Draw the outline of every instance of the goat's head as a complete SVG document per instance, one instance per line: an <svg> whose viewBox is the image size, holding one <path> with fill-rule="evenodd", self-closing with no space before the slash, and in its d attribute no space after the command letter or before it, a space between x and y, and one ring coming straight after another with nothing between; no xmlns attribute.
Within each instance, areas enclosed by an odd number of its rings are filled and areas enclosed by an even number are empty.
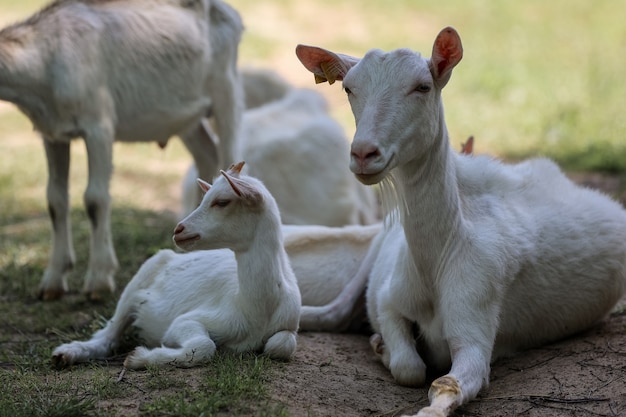
<svg viewBox="0 0 626 417"><path fill-rule="evenodd" d="M274 201L268 197L268 192L261 182L254 178L240 175L244 162L233 165L226 172L221 170L221 174L212 185L200 179L196 180L205 194L199 207L190 214L177 225L174 232L173 240L178 247L185 250L197 250L227 248L234 250L245 250L253 239L259 219L260 214L266 210L267 201Z"/></svg>
<svg viewBox="0 0 626 417"><path fill-rule="evenodd" d="M441 90L449 80L452 70L462 58L462 47L460 37L453 28L447 27L440 32L435 41L431 58L427 59L416 53L403 48L387 53L377 50L370 50L361 60L315 47L300 45L296 48L296 54L305 67L315 75L316 83L327 81L331 84L341 79L356 120L356 132L352 143L350 168L360 181L366 184L378 183L388 175L392 169L416 158L422 158L441 137L444 127L443 112L441 104Z"/></svg>

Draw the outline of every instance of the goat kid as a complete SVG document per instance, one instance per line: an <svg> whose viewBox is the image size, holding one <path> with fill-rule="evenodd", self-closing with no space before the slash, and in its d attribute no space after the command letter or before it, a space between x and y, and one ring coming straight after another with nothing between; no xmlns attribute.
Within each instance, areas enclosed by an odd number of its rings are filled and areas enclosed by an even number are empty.
<svg viewBox="0 0 626 417"><path fill-rule="evenodd" d="M451 151L440 94L463 55L460 37L452 27L444 28L436 38L430 60L405 48L386 53L372 49L361 59L334 53L321 48L299 45L295 51L305 67L314 73L317 82L342 80L355 117L356 131L351 148L350 169L365 184L381 183L384 188L395 187L400 219L377 238L370 249L379 251L370 274L367 298L369 321L379 335L373 335L372 344L399 384L424 385L427 367L447 374L434 380L429 389L430 406L417 412L420 417L449 415L457 407L475 398L480 389L488 385L491 360L548 343L582 331L603 318L623 295L626 285L626 211L617 203L595 191L576 186L548 159L535 159L508 166L488 157L460 155ZM414 326L418 328L417 351Z"/></svg>
<svg viewBox="0 0 626 417"><path fill-rule="evenodd" d="M91 226L90 257L83 290L91 298L98 298L115 290L114 274L118 266L111 235L109 186L112 169L112 149L114 141L156 141L163 146L172 135L180 135L193 157L201 177L212 178L220 167L231 163L243 105L243 98L236 66L238 46L243 28L238 13L220 0L128 0L123 2L108 0L57 0L29 18L0 30L0 99L14 103L30 120L43 137L49 172L47 196L53 236L50 260L40 285L40 297L45 300L60 298L68 290L66 276L75 263L69 215L68 184L71 138L83 137L87 149L89 177L84 199ZM201 119L209 114L214 114L220 139L219 147L212 139Z"/></svg>
<svg viewBox="0 0 626 417"><path fill-rule="evenodd" d="M209 361L217 348L238 352L260 351L275 359L288 360L295 351L301 300L296 280L284 248L279 213L274 199L260 181L240 174L242 162L223 173L212 186L201 180L197 181L206 193L200 207L177 225L174 236L176 245L185 250L229 248L212 251L218 254L232 249L237 263L221 262L223 256L199 256L202 252L180 254L164 249L145 262L124 290L113 316L106 326L86 342L75 341L58 347L52 353L53 362L60 366L108 356L119 343L126 328L132 323L147 347L137 347L125 360L125 367L135 369L153 365L171 364L183 367L191 367Z"/></svg>

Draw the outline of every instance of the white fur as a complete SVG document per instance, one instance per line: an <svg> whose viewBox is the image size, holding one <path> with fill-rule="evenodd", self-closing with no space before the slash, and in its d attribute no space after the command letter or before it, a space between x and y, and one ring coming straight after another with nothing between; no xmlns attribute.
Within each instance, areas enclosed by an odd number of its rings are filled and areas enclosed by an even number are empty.
<svg viewBox="0 0 626 417"><path fill-rule="evenodd" d="M269 101L259 107L247 110L243 115L242 132L236 151L236 159L246 161L247 173L261 179L276 199L280 209L283 223L337 226L352 224L372 224L378 220L378 206L373 189L364 186L354 179L345 162L350 147L341 126L328 113L328 107L323 95L308 89L290 88L282 98ZM192 166L183 183L183 215L196 207L191 191L195 189L193 182L197 175ZM261 84L263 79L270 76L271 72L258 74L249 71L244 77L249 91L253 86ZM275 98L273 83L267 81L265 93L256 93L256 102L262 101L258 96L267 95Z"/></svg>
<svg viewBox="0 0 626 417"><path fill-rule="evenodd" d="M560 339L585 329L602 319L622 296L626 286L626 213L620 205L601 194L575 185L550 160L536 159L509 166L489 158L460 155L450 149L440 93L463 54L460 39L454 29L445 27L437 37L430 60L404 48L387 53L372 49L361 60L312 47L299 46L297 52L304 65L321 81L343 80L356 121L356 131L351 150L351 169L364 184L396 185L399 219L374 241L371 249L376 255L368 287L368 314L376 332L371 343L399 384L424 385L427 366L446 374L434 381L429 391L430 405L419 412L418 417L450 415L456 407L475 398L480 389L488 384L491 360ZM416 349L415 329L419 332Z"/></svg>
<svg viewBox="0 0 626 417"><path fill-rule="evenodd" d="M47 194L53 227L51 258L40 286L40 296L45 299L60 298L67 289L66 276L73 266L75 259L70 230L68 191L69 141L81 136L86 144L89 167L89 179L84 199L92 226L90 258L83 291L94 298L114 290L114 273L118 265L111 238L109 184L112 171L112 147L114 141L157 141L163 146L171 136L179 134L192 154L202 177L210 178L217 173L217 168L233 161L232 145L237 137L243 100L236 64L242 24L237 12L219 0L132 0L124 1L58 0L30 18L0 31L0 99L15 103L43 136L49 170ZM218 150L200 120L210 113L215 116L220 137Z"/></svg>
<svg viewBox="0 0 626 417"><path fill-rule="evenodd" d="M202 183L207 190L200 207L176 226L174 241L184 250L229 248L218 250L180 254L164 249L145 262L123 292L114 315L105 328L95 333L91 340L84 342L77 341L57 347L53 353L53 361L62 366L95 358L106 357L117 346L126 327L133 323L145 345L134 350L125 361L125 367L142 368L148 365L172 364L184 367L194 366L210 360L217 347L237 352L261 351L273 358L287 360L295 350L301 300L296 280L284 248L280 219L274 199L257 179L239 175L235 169L217 179L212 187ZM231 258L231 249L237 262L223 262Z"/></svg>

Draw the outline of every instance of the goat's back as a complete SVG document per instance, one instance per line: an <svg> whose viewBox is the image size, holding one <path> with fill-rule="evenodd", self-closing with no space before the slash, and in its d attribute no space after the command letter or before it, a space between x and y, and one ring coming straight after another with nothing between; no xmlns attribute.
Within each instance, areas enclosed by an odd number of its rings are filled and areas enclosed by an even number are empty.
<svg viewBox="0 0 626 417"><path fill-rule="evenodd" d="M553 162L545 159L535 159L512 165L505 165L487 158L459 156L458 169L459 187L464 207L463 213L478 241L491 241L493 247L500 245L494 257L501 257L506 270L504 281L506 294L501 313L499 330L494 357L555 340L590 326L605 315L626 291L626 213L621 205L597 191L578 186L568 179Z"/></svg>

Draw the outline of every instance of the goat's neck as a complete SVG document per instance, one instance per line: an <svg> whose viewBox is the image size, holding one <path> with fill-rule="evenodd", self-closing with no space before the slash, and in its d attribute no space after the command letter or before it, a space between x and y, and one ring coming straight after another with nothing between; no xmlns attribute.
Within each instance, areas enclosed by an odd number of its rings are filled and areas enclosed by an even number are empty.
<svg viewBox="0 0 626 417"><path fill-rule="evenodd" d="M272 218L259 223L257 227L257 233L248 250L235 252L238 272L240 308L251 315L262 314L266 311L273 311L276 303L279 298L284 277L289 267L287 255L284 249L282 232L279 219Z"/></svg>
<svg viewBox="0 0 626 417"><path fill-rule="evenodd" d="M399 188L399 195L405 200L401 205L401 220L405 231L406 237L415 265L423 276L435 279L439 265L449 252L451 243L457 241L463 233L459 194L456 173L455 159L450 147L445 123L442 118L437 141L428 154L420 159L415 159L397 169L394 174Z"/></svg>

